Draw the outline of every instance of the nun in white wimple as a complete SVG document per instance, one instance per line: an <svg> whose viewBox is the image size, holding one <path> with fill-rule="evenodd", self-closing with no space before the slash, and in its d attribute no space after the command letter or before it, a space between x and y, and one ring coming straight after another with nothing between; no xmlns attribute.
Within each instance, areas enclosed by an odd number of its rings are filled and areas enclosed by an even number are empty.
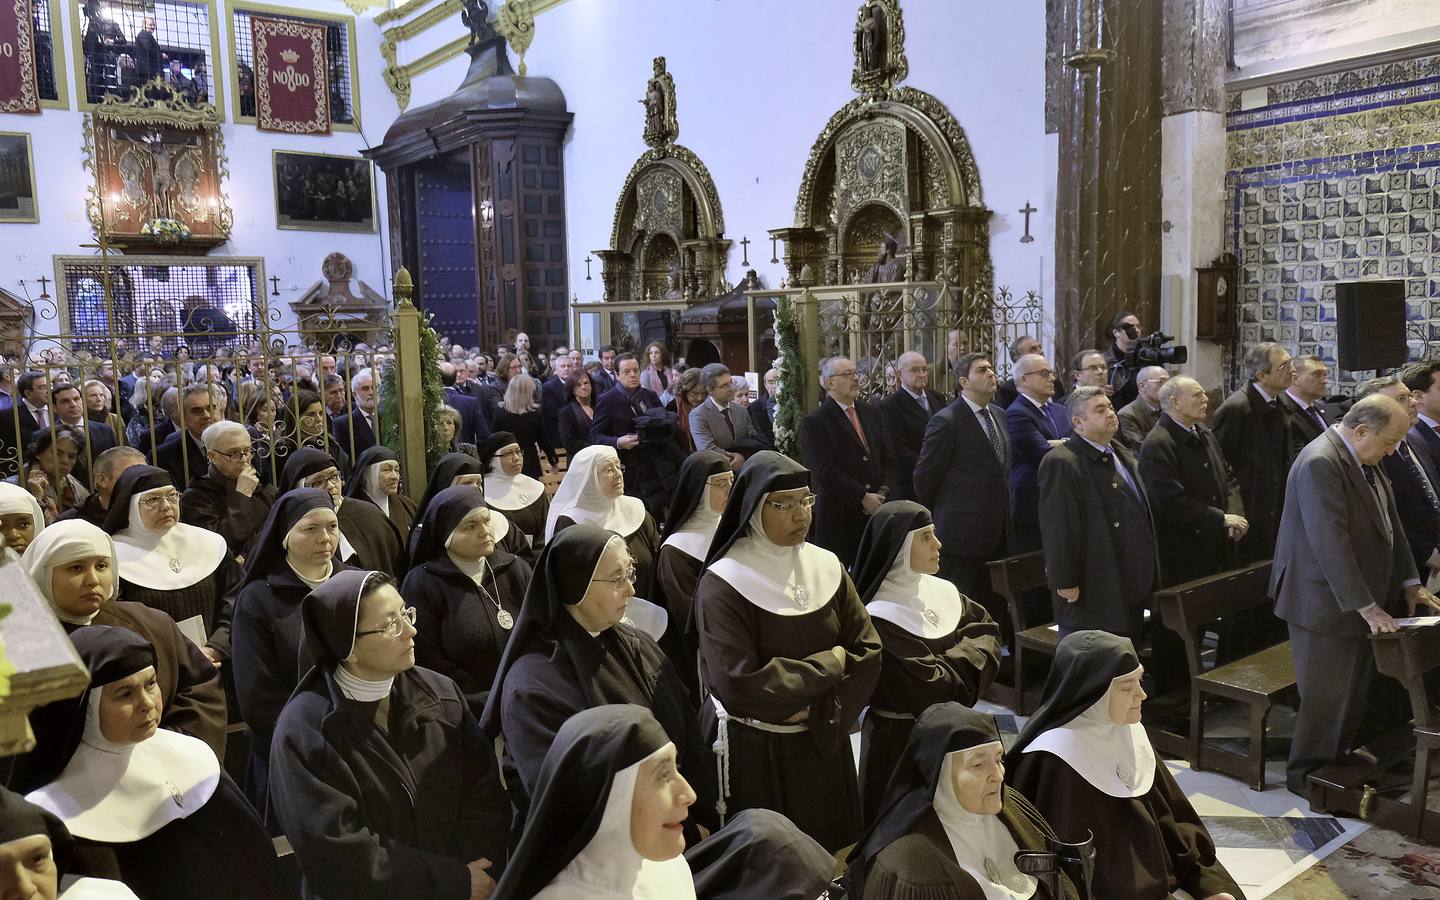
<svg viewBox="0 0 1440 900"><path fill-rule="evenodd" d="M3 558L13 562L43 530L46 524L43 510L38 501L29 491L15 484L0 481L0 538L3 542Z"/></svg>
<svg viewBox="0 0 1440 900"><path fill-rule="evenodd" d="M344 498L366 501L378 507L404 537L409 534L416 518L417 504L401 488L401 469L396 452L383 445L376 445L359 455L344 491Z"/></svg>
<svg viewBox="0 0 1440 900"><path fill-rule="evenodd" d="M484 485L486 503L492 509L501 511L526 539L527 552L521 556L533 566L544 543L550 503L544 483L524 473L524 453L516 435L501 430L492 434L480 447L480 461L485 470Z"/></svg>
<svg viewBox="0 0 1440 900"><path fill-rule="evenodd" d="M904 750L916 717L934 703L956 701L972 707L980 698L998 673L1002 647L999 629L981 605L959 593L954 584L937 576L941 547L928 509L912 501L891 501L883 504L867 522L851 572L858 592L884 645L881 676L864 717L860 757L862 802L866 827L874 823L888 780Z"/></svg>
<svg viewBox="0 0 1440 900"><path fill-rule="evenodd" d="M1062 841L1075 844L1093 832L1096 854L1091 896L1160 900L1183 897L1199 900L1242 900L1243 894L1216 855L1213 839L1151 744L1140 719L1145 693L1140 685L1142 670L1130 639L1099 631L1075 631L1060 642L1039 706L1006 756L1011 785L1033 801Z"/></svg>
<svg viewBox="0 0 1440 900"><path fill-rule="evenodd" d="M806 542L814 500L807 470L779 452L761 451L742 466L707 556L707 570L696 589L694 618L699 633L701 685L712 693L702 712L706 732L720 754L721 790L726 812L762 806L780 812L832 853L854 842L861 832L861 809L849 732L880 676L880 641L843 565L832 552Z"/></svg>
<svg viewBox="0 0 1440 900"><path fill-rule="evenodd" d="M624 469L614 448L603 445L593 445L583 449L572 459L548 512L544 536L547 543L557 533L575 523L594 525L618 534L625 542L636 569L635 593L637 597L648 598L654 595L654 574L660 543L657 526L640 499L624 494Z"/></svg>
<svg viewBox="0 0 1440 900"><path fill-rule="evenodd" d="M608 705L577 712L561 727L544 760L522 836L492 900L692 900L696 897L693 877L684 857L683 824L697 796L676 766L676 748L649 710L637 705Z"/></svg>

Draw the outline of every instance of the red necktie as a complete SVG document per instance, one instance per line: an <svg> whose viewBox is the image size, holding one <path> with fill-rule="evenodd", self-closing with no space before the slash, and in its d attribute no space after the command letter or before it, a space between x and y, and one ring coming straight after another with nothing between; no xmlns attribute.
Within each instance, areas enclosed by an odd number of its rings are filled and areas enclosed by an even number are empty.
<svg viewBox="0 0 1440 900"><path fill-rule="evenodd" d="M865 449L868 451L868 442L857 416L854 406L846 408L846 415Z"/></svg>

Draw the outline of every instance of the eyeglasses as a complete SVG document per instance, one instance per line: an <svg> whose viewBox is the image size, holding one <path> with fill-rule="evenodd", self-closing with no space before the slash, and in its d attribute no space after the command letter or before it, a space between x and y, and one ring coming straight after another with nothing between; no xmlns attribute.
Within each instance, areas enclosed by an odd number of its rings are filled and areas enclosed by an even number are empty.
<svg viewBox="0 0 1440 900"><path fill-rule="evenodd" d="M252 448L243 448L227 451L212 450L210 452L234 462L251 459L254 453Z"/></svg>
<svg viewBox="0 0 1440 900"><path fill-rule="evenodd" d="M1094 364L1082 367L1080 371L1091 372L1101 372L1105 371L1106 367L1104 364Z"/></svg>
<svg viewBox="0 0 1440 900"><path fill-rule="evenodd" d="M1038 375L1047 380L1053 379L1055 373L1050 369L1038 369L1023 374L1021 377L1029 377L1033 375Z"/></svg>
<svg viewBox="0 0 1440 900"><path fill-rule="evenodd" d="M799 499L782 502L770 500L764 502L772 508L783 513L794 514L798 512L811 510L814 506L817 498L812 492Z"/></svg>
<svg viewBox="0 0 1440 900"><path fill-rule="evenodd" d="M621 474L625 473L625 467L623 464L613 463L601 467L597 470L602 474L608 475Z"/></svg>
<svg viewBox="0 0 1440 900"><path fill-rule="evenodd" d="M413 627L416 620L416 608L407 606L397 615L388 618L380 628L371 630L356 632L356 638L374 634L385 634L392 638L398 638L403 632L403 623L407 623Z"/></svg>
<svg viewBox="0 0 1440 900"><path fill-rule="evenodd" d="M333 472L322 477L318 475L306 480L305 487L316 488L321 487L333 483L339 483L343 480L338 472Z"/></svg>
<svg viewBox="0 0 1440 900"><path fill-rule="evenodd" d="M719 474L706 479L706 484L713 487L730 489L733 485L735 480L734 474Z"/></svg>
<svg viewBox="0 0 1440 900"><path fill-rule="evenodd" d="M835 378L853 378L858 376L858 371L854 369L846 371L833 373L830 377Z"/></svg>
<svg viewBox="0 0 1440 900"><path fill-rule="evenodd" d="M592 579L590 583L608 583L617 591L623 590L627 584L633 586L637 576L637 571L634 565L630 564L626 570L616 577L603 579Z"/></svg>
<svg viewBox="0 0 1440 900"><path fill-rule="evenodd" d="M139 506L149 511L157 511L164 505L175 507L180 506L181 496L176 490L167 493L140 499Z"/></svg>

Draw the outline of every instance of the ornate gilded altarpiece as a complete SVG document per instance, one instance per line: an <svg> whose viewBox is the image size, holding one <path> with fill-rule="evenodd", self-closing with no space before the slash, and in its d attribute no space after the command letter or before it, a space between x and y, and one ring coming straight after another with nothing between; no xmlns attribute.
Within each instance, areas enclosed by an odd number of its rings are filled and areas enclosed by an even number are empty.
<svg viewBox="0 0 1440 900"><path fill-rule="evenodd" d="M606 301L693 300L719 295L727 289L723 281L725 261L731 241L725 239L723 213L715 185L704 163L691 150L677 143L679 132L674 81L667 70L665 57L656 57L646 91L644 140L651 148L641 155L628 173L616 205L609 248L595 251L601 260Z"/></svg>
<svg viewBox="0 0 1440 900"><path fill-rule="evenodd" d="M156 79L126 101L107 93L84 120L85 165L95 176L87 197L87 212L97 238L103 230L111 240L139 250L206 250L227 241L234 216L223 188L228 169L216 106L206 103L194 104L189 97ZM145 224L164 219L181 222L191 236L179 241L159 239L142 233Z"/></svg>

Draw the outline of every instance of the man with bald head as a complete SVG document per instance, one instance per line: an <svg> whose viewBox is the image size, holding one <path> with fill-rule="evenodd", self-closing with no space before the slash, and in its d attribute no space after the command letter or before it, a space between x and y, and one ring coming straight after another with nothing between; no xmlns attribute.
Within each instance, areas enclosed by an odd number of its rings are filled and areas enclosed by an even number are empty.
<svg viewBox="0 0 1440 900"><path fill-rule="evenodd" d="M1354 750L1374 666L1369 634L1396 631L1394 616L1414 615L1418 607L1440 608L1440 603L1421 583L1389 479L1379 465L1394 452L1410 426L1410 414L1396 399L1377 393L1357 401L1340 421L1302 449L1289 472L1272 569L1270 590L1278 616L1287 623L1301 701L1287 766L1287 788L1307 797L1309 774Z"/></svg>
<svg viewBox="0 0 1440 900"><path fill-rule="evenodd" d="M875 405L883 421L887 471L886 482L891 489L890 500L916 500L913 474L929 419L945 407L944 397L929 388L930 365L922 354L913 351L901 354L895 363L899 384L897 390Z"/></svg>
<svg viewBox="0 0 1440 900"><path fill-rule="evenodd" d="M1136 398L1119 409L1117 413L1120 421L1120 432L1116 440L1134 453L1138 453L1146 436L1160 418L1159 393L1171 376L1163 366L1145 366L1138 372L1135 381L1138 391Z"/></svg>
<svg viewBox="0 0 1440 900"><path fill-rule="evenodd" d="M1030 552L1041 548L1038 475L1040 464L1046 454L1070 435L1072 428L1070 419L1064 408L1054 400L1056 380L1052 365L1047 358L1038 354L1029 354L1016 361L1014 370L1019 396L1006 410L1007 428L1012 449L1012 461L1009 479L1011 553Z"/></svg>

